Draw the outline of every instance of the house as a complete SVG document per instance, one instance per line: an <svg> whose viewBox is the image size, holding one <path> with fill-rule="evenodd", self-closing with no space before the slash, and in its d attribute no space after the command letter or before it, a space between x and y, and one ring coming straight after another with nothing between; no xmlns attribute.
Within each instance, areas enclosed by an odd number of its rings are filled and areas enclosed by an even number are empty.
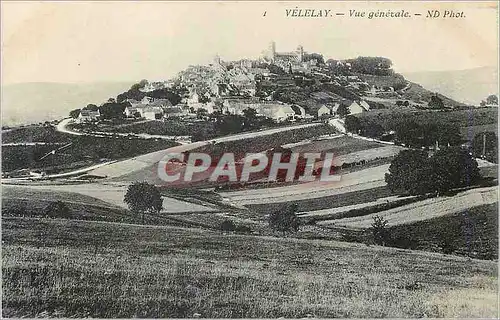
<svg viewBox="0 0 500 320"><path fill-rule="evenodd" d="M269 105L264 105L258 110L257 111L259 115L265 116L272 119L277 122L281 122L295 118L295 111L288 105L275 104L271 104Z"/></svg>
<svg viewBox="0 0 500 320"><path fill-rule="evenodd" d="M321 116L326 116L331 115L331 110L328 106L324 105L323 105L317 110L317 114L318 118L323 117Z"/></svg>
<svg viewBox="0 0 500 320"><path fill-rule="evenodd" d="M125 102L127 102L132 106L136 106L142 104L142 102L134 99L126 99Z"/></svg>
<svg viewBox="0 0 500 320"><path fill-rule="evenodd" d="M131 105L126 107L124 112L126 117L133 118L131 117L136 117L137 115L141 116L141 111L140 113L139 109L142 109L137 106L138 105L134 106Z"/></svg>
<svg viewBox="0 0 500 320"><path fill-rule="evenodd" d="M364 100L361 100L359 103L361 107L362 107L367 111L371 110L370 109L370 105Z"/></svg>
<svg viewBox="0 0 500 320"><path fill-rule="evenodd" d="M171 107L173 108L169 108L163 109L163 117L166 118L180 117L184 115L186 113L179 107Z"/></svg>
<svg viewBox="0 0 500 320"><path fill-rule="evenodd" d="M148 104L154 101L154 99L153 98L148 96L144 96L142 100L139 102L143 104Z"/></svg>
<svg viewBox="0 0 500 320"><path fill-rule="evenodd" d="M256 90L255 76L253 74L249 74L239 73L239 74L232 76L230 80L230 84L236 88L240 93L244 93L244 92L254 97ZM220 92L217 92L216 95L220 95Z"/></svg>
<svg viewBox="0 0 500 320"><path fill-rule="evenodd" d="M149 103L150 106L155 106L159 107L164 108L172 107L172 103L167 99L156 99Z"/></svg>
<svg viewBox="0 0 500 320"><path fill-rule="evenodd" d="M162 118L164 113L162 108L160 107L152 106L148 106L144 108L142 108L142 117L149 120L158 120Z"/></svg>
<svg viewBox="0 0 500 320"><path fill-rule="evenodd" d="M353 114L359 114L365 112L369 110L369 105L367 110L365 107L363 107L361 102L359 101L357 102L355 101L351 103L348 108L350 112L348 113Z"/></svg>
<svg viewBox="0 0 500 320"><path fill-rule="evenodd" d="M279 103L269 102L265 102L251 99L228 99L223 102L222 111L224 113L228 113L232 114L243 115L243 110L251 108L257 111L257 115L267 117L272 119L277 122L282 122L286 120L295 118L296 112L288 105Z"/></svg>
<svg viewBox="0 0 500 320"><path fill-rule="evenodd" d="M195 91L193 91L188 98L187 101L186 101L189 106L191 106L195 104L199 103L200 95Z"/></svg>
<svg viewBox="0 0 500 320"><path fill-rule="evenodd" d="M215 111L215 103L213 102L208 102L206 103L201 103L191 104L187 106L191 109L192 108L195 112L200 109L202 109L206 110L209 115Z"/></svg>
<svg viewBox="0 0 500 320"><path fill-rule="evenodd" d="M221 82L218 82L211 85L210 89L214 96L218 97L229 96L234 95L239 90L233 84L229 84ZM248 84L245 84L241 86L244 87Z"/></svg>
<svg viewBox="0 0 500 320"><path fill-rule="evenodd" d="M86 109L82 109L77 119L76 118L76 122L80 123L93 122L98 120L100 116L100 114L99 109L95 110L96 111Z"/></svg>

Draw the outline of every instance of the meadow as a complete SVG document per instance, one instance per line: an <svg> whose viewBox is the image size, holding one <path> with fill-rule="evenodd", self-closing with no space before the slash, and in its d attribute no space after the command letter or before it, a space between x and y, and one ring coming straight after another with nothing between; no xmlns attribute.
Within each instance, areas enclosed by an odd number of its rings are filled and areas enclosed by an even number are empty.
<svg viewBox="0 0 500 320"><path fill-rule="evenodd" d="M219 156L226 152L233 152L237 159L242 158L247 153L262 152L274 148L278 148L283 145L293 143L323 135L332 134L336 132L331 126L324 124L305 129L301 128L275 133L268 135L233 141L222 142L204 146L191 150L191 152L206 152L213 156Z"/></svg>
<svg viewBox="0 0 500 320"><path fill-rule="evenodd" d="M102 131L125 133L134 133L138 134L143 133L154 135L168 135L166 136L177 135L183 136L186 135L192 135L194 131L213 130L213 123L202 122L194 123L189 123L176 120L156 121L152 121L142 122L120 127L110 127Z"/></svg>
<svg viewBox="0 0 500 320"><path fill-rule="evenodd" d="M197 229L135 225L101 222L4 217L2 223L3 243L2 258L3 301L3 317L200 317L223 318L324 317L495 317L497 313L497 268L496 263L445 255L330 241L236 235Z"/></svg>
<svg viewBox="0 0 500 320"><path fill-rule="evenodd" d="M461 128L461 134L464 139L471 140L474 136L469 133L470 130L475 133L486 131L490 131L497 132L496 124L498 120L498 108L469 108L471 109L453 110L442 110L438 111L432 110L423 111L395 110L374 110L371 112L358 115L356 117L367 119L379 124L387 131L394 129L396 124L404 119L413 121L419 124L450 124L455 125Z"/></svg>
<svg viewBox="0 0 500 320"><path fill-rule="evenodd" d="M139 139L131 137L102 137L98 138L89 136L74 136L57 132L53 127L31 126L10 131L2 135L2 143L43 142L56 142L71 145L51 155L46 156L48 152L57 149L62 145L25 145L3 146L2 151L2 171L6 172L19 169L30 168L42 169L48 173L57 173L87 166L107 160L123 159L147 153L166 149L179 144L173 141L149 139Z"/></svg>
<svg viewBox="0 0 500 320"><path fill-rule="evenodd" d="M302 212L347 206L361 203L370 202L375 200L393 195L389 188L384 186L382 187L372 188L363 190L343 193L323 197L300 200L292 202L297 205L297 212ZM269 214L282 208L287 203L278 203L256 204L247 205L248 208L262 214Z"/></svg>
<svg viewBox="0 0 500 320"><path fill-rule="evenodd" d="M66 134L58 132L55 128L51 126L47 126L31 125L32 126L21 127L10 130L2 133L2 144L9 143L36 142L66 142L64 143L70 142L70 136Z"/></svg>

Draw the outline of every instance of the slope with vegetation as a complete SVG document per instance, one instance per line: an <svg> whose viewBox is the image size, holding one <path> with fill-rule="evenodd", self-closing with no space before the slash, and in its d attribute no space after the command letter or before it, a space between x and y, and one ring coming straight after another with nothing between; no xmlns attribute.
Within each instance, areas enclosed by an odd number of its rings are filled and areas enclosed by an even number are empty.
<svg viewBox="0 0 500 320"><path fill-rule="evenodd" d="M220 234L200 230L75 221L3 218L3 317L146 317L150 318L177 317L243 318L307 317L494 317L496 313L497 272L495 263L433 254L428 254L347 243Z"/></svg>

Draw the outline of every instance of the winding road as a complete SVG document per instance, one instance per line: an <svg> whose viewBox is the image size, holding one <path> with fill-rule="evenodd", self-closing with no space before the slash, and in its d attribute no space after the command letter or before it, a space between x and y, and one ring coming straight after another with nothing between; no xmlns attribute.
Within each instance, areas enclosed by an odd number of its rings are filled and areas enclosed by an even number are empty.
<svg viewBox="0 0 500 320"><path fill-rule="evenodd" d="M157 164L165 154L185 152L212 143L233 141L268 135L294 129L306 129L310 127L320 125L320 123L305 124L244 133L203 141L176 146L168 149L150 153L125 160L102 164L58 175L47 176L43 178L66 178L83 174L102 177L101 181L84 184L67 184L60 186L49 184L38 186L23 185L24 188L31 188L58 191L73 192L90 196L114 205L123 206L122 200L128 184L135 181L146 181L161 184L157 174ZM221 196L231 203L238 206L296 201L317 198L385 186L384 175L388 171L389 164L380 165L341 175L341 181L324 182L317 181L278 187L227 192L220 192ZM169 198L164 198L164 207L175 212L198 211L212 211L212 208L201 205ZM405 223L417 220L423 215L417 209L415 218L402 219L400 214L395 215L391 212L402 212L411 211L410 207L399 210L387 211L387 215L397 217L397 221ZM368 223L366 219L341 221L342 225L353 227L364 227ZM453 206L451 200L446 203L446 210L439 210L440 215L463 208L463 203ZM82 135L66 128L69 119L64 119L58 126L58 130L65 133ZM335 210L340 211L350 209L346 207L327 209L316 212L307 212L311 215L320 214L331 214ZM497 200L496 193L493 197L489 190L487 203ZM3 179L2 183L15 183L20 179ZM356 138L378 142L380 141L355 135L349 135ZM429 211L434 206L439 206L439 202L429 201ZM486 161L478 161L480 166L492 165ZM356 205L356 207L374 205L368 203ZM471 200L476 199L473 195L465 198ZM391 144L385 141L381 146ZM470 191L474 194L479 191Z"/></svg>
<svg viewBox="0 0 500 320"><path fill-rule="evenodd" d="M295 129L304 129L319 125L320 123L305 124L237 134L214 139L181 145L167 149L138 156L130 159L100 164L57 175L48 175L38 178L41 182L37 185L27 183L35 178L22 178L2 179L3 187L17 188L22 194L22 188L28 188L38 190L51 190L55 192L72 192L87 195L114 205L123 206L123 198L126 191L126 186L135 181L141 181L158 182L157 171L157 163L168 153L185 152L211 143L233 141L262 136ZM164 197L164 207L169 213L176 212L211 211L213 208L185 201ZM84 174L102 177L99 182L71 184L71 179L66 179L64 186L48 182L49 179L68 178ZM82 133L76 133L65 128L71 119L64 119L57 127L59 131L64 133L82 135ZM23 185L14 186L19 183Z"/></svg>

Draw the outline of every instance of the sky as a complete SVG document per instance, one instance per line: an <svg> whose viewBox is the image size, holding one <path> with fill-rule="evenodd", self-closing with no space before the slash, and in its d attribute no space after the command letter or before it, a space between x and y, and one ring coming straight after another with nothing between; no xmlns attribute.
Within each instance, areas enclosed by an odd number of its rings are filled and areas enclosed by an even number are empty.
<svg viewBox="0 0 500 320"><path fill-rule="evenodd" d="M43 2L1 1L2 84L29 82L82 82L156 80L168 79L189 65L209 63L217 53L224 60L247 58L258 58L273 39L276 43L277 51L293 51L300 43L307 52L320 52L327 58L342 59L360 56L384 56L392 59L396 72L412 72L467 69L484 66L498 66L498 2L439 2L394 2L378 3L356 2L120 2ZM399 11L403 9L412 13L423 13L421 17L373 19L349 17L349 10L372 11ZM304 9L328 10L347 14L328 18L287 18L285 9ZM430 19L424 17L429 9L463 11L466 18Z"/></svg>

